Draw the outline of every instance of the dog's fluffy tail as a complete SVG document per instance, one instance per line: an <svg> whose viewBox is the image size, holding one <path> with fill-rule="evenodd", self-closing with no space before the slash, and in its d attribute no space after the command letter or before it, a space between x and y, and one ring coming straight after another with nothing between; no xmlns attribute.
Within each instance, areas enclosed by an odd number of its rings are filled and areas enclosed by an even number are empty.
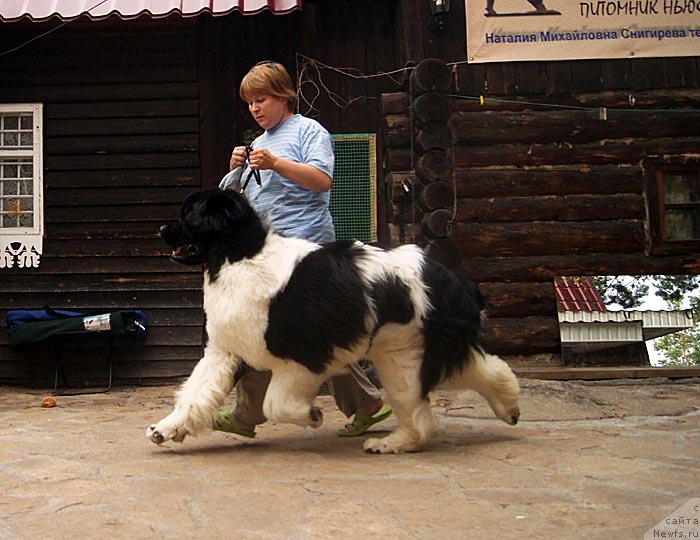
<svg viewBox="0 0 700 540"><path fill-rule="evenodd" d="M486 399L497 417L512 425L516 424L520 416L519 403L519 385L515 375L507 363L497 356L489 354L477 349L470 349L470 359L463 368L446 379L438 385L438 389L463 389L467 388L475 391Z"/></svg>

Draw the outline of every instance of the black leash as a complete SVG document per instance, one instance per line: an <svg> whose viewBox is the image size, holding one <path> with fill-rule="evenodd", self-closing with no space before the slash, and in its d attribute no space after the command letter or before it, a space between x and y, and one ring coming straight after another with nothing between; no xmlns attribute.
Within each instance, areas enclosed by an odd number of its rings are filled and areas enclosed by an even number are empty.
<svg viewBox="0 0 700 540"><path fill-rule="evenodd" d="M252 176L254 177L258 186L261 186L261 176L259 170L250 168L250 163L249 161L252 148L251 146L245 146L246 154L246 159L248 162L250 170L244 183L242 189L244 192Z"/></svg>

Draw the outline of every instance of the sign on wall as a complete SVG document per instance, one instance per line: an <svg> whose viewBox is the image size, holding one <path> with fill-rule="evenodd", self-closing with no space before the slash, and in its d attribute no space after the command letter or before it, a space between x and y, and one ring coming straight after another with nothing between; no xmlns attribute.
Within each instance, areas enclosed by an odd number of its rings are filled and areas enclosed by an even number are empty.
<svg viewBox="0 0 700 540"><path fill-rule="evenodd" d="M700 0L465 0L467 24L467 57L469 63L513 61L691 56L700 56Z"/></svg>

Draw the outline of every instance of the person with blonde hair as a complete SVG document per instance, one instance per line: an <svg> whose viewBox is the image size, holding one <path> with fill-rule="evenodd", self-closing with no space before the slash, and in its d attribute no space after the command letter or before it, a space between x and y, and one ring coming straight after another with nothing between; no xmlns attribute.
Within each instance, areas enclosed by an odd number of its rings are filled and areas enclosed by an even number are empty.
<svg viewBox="0 0 700 540"><path fill-rule="evenodd" d="M331 135L320 123L295 112L298 99L292 79L283 65L272 61L264 61L253 66L241 81L239 93L257 124L265 131L248 146L238 146L233 149L230 161L231 172L219 184L222 189L242 189L254 210L283 236L302 238L319 243L335 241L335 235L329 207L335 157ZM339 431L339 435L347 437L362 435L371 426L387 418L393 412L390 406L384 404L379 391L369 380L360 366L353 363L348 373L329 378L328 386L340 410L348 417L353 416L353 420ZM266 422L261 406L272 374L248 369L236 384L236 408L232 411L220 411L214 421L213 429L248 437L255 437L255 426ZM252 175L257 175L256 181L249 181Z"/></svg>

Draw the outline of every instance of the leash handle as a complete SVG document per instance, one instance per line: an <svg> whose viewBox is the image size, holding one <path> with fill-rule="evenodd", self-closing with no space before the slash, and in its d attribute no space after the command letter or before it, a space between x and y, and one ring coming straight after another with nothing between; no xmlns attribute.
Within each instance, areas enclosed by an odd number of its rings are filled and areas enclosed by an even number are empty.
<svg viewBox="0 0 700 540"><path fill-rule="evenodd" d="M253 147L247 144L245 148L246 154L246 158L250 170L242 188L244 192L252 176L254 177L258 186L261 186L261 178L260 171L255 169L250 168L250 153Z"/></svg>

